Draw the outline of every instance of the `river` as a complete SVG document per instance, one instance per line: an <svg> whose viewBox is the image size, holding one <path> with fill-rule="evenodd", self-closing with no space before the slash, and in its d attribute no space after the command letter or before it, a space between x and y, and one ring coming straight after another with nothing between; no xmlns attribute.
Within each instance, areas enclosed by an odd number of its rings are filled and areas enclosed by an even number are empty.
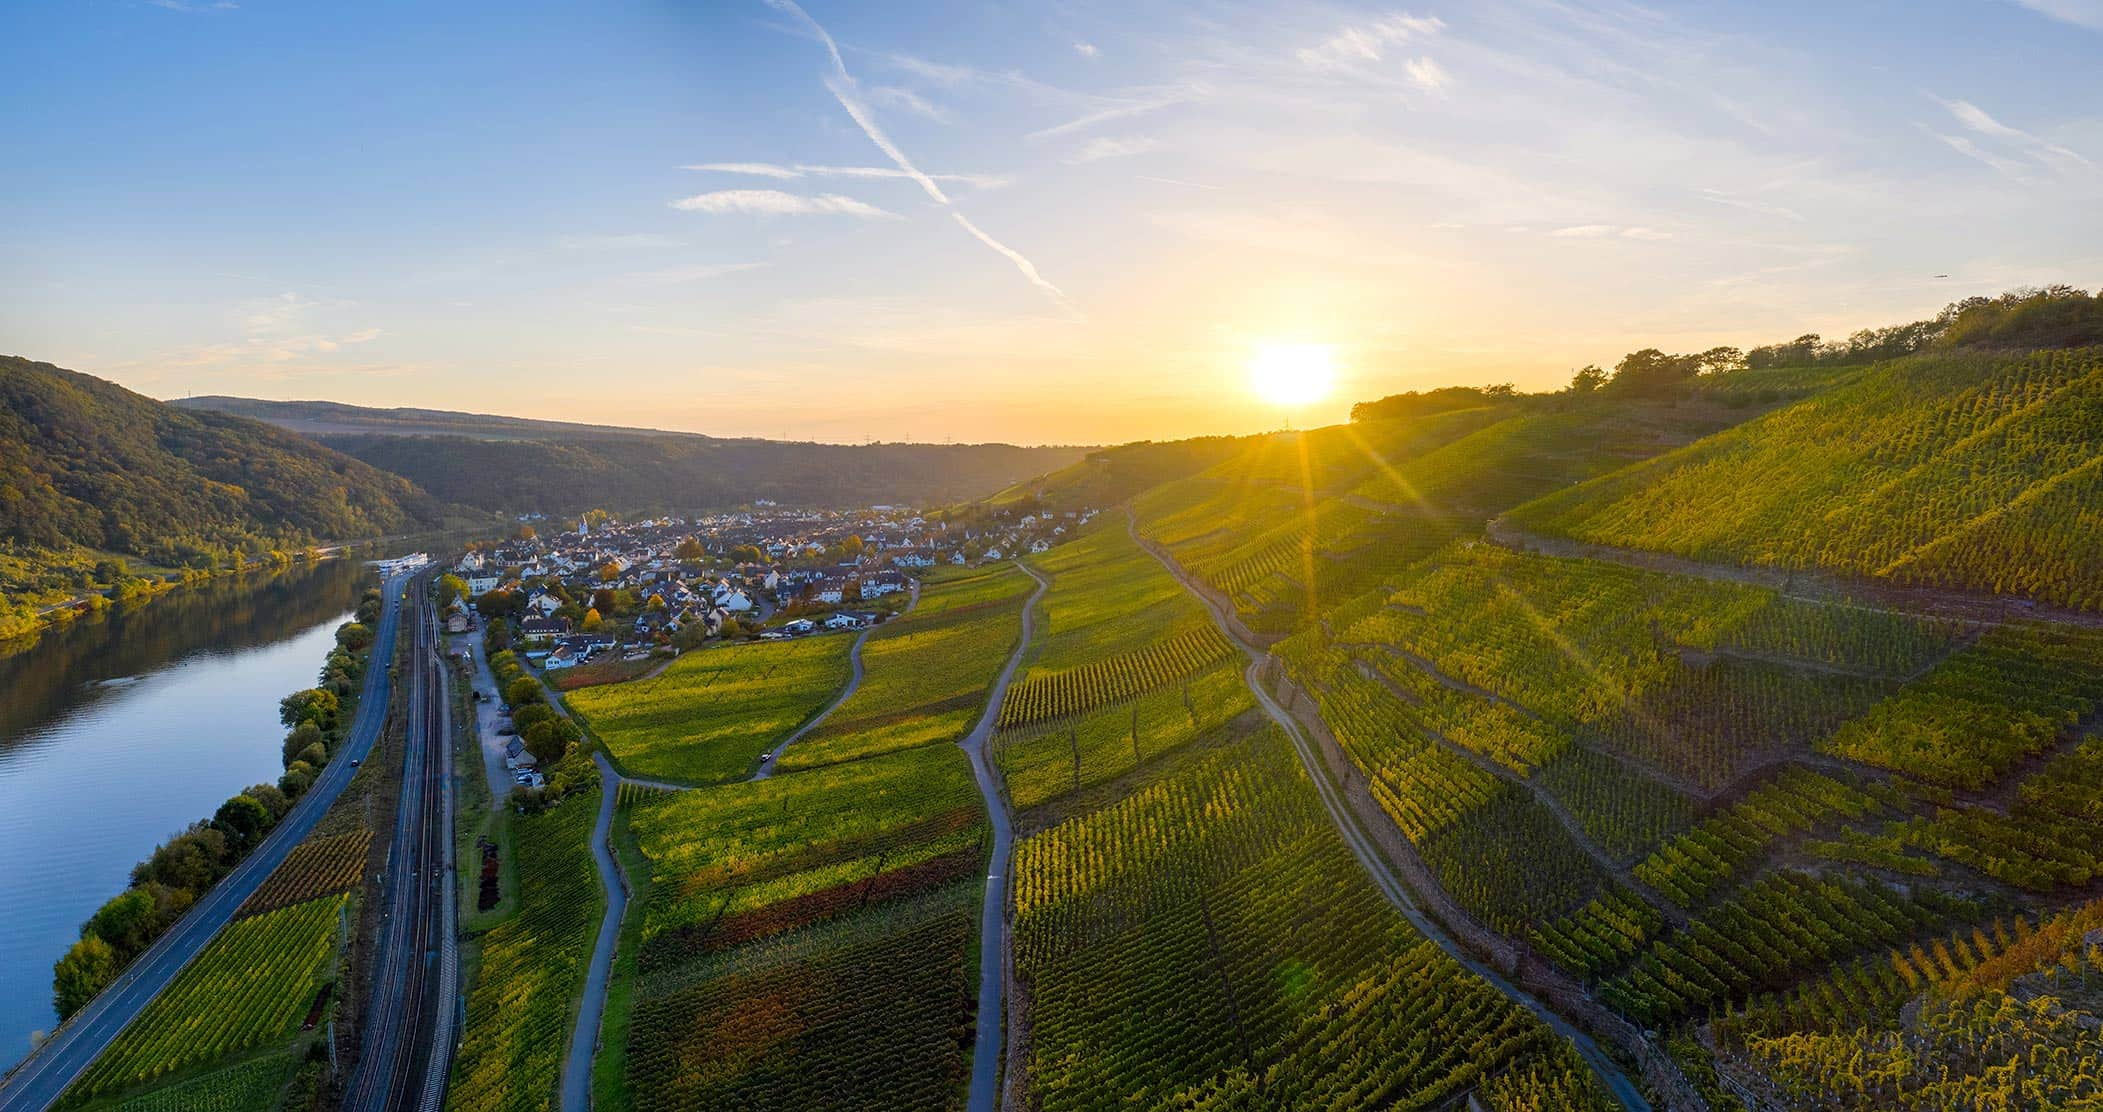
<svg viewBox="0 0 2103 1112"><path fill-rule="evenodd" d="M51 1003L51 966L75 940L80 924L127 884L130 868L169 835L212 813L224 799L253 783L274 782L281 771L277 702L284 694L313 684L334 636L374 574L355 560L330 560L171 592L46 635L32 647L0 660L0 1071L27 1053L32 1033L55 1025Z"/></svg>

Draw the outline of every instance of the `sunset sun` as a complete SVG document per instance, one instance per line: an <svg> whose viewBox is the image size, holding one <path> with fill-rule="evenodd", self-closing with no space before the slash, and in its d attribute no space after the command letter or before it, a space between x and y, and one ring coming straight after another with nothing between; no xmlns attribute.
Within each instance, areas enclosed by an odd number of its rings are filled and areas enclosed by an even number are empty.
<svg viewBox="0 0 2103 1112"><path fill-rule="evenodd" d="M1274 344L1259 349L1248 363L1250 387L1259 398L1270 404L1290 407L1307 405L1323 400L1334 387L1335 375L1332 349L1326 344Z"/></svg>

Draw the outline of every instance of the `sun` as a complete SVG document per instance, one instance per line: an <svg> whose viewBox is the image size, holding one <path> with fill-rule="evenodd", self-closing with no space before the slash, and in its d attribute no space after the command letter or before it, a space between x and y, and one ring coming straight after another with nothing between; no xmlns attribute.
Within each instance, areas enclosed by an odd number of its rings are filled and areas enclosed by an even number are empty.
<svg viewBox="0 0 2103 1112"><path fill-rule="evenodd" d="M1250 386L1254 393L1263 400L1274 405L1289 407L1309 405L1327 398L1335 383L1333 352L1330 345L1295 343L1268 345L1258 350L1248 363Z"/></svg>

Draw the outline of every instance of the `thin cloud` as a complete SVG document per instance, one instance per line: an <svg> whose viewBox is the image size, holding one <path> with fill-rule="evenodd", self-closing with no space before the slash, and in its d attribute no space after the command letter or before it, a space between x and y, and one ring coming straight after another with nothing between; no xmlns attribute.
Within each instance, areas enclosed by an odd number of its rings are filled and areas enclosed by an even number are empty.
<svg viewBox="0 0 2103 1112"><path fill-rule="evenodd" d="M1929 94L1934 99L1960 123L1975 133L1996 139L2024 149L2032 157L2043 164L2064 167L2092 168L2093 162L2075 152L2027 131L2007 125L1976 105L1966 100L1948 100Z"/></svg>
<svg viewBox="0 0 2103 1112"><path fill-rule="evenodd" d="M1437 17L1423 17L1397 13L1367 23L1343 27L1319 45L1300 49L1295 55L1303 65L1319 70L1345 70L1382 61L1388 50L1421 35L1435 34L1445 26Z"/></svg>
<svg viewBox="0 0 2103 1112"><path fill-rule="evenodd" d="M1452 77L1436 60L1429 57L1420 57L1405 62L1405 71L1411 82L1427 92L1442 92L1452 84Z"/></svg>
<svg viewBox="0 0 2103 1112"><path fill-rule="evenodd" d="M1082 57L1090 59L1097 58L1100 53L1099 48L1087 41L1076 41L1073 45L1073 49Z"/></svg>
<svg viewBox="0 0 2103 1112"><path fill-rule="evenodd" d="M1749 199L1719 190L1706 188L1698 191L1702 199L1714 203L1742 209L1761 214L1779 217L1801 223L1805 218L1800 212L1788 207Z"/></svg>
<svg viewBox="0 0 2103 1112"><path fill-rule="evenodd" d="M230 0L220 0L210 3L192 3L185 0L146 0L153 6L169 11L185 14L205 14L228 11L237 9L238 5Z"/></svg>
<svg viewBox="0 0 2103 1112"><path fill-rule="evenodd" d="M682 169L697 171L742 174L785 180L799 179L806 176L890 180L912 180L912 175L893 167L837 166L809 164L783 165L763 163L707 163L684 165ZM1012 184L1012 178L996 175L960 173L933 173L926 176L938 182L961 184L979 188L997 188Z"/></svg>
<svg viewBox="0 0 2103 1112"><path fill-rule="evenodd" d="M871 97L879 102L898 107L939 123L947 123L951 121L950 113L910 90L894 86L875 86L870 91Z"/></svg>
<svg viewBox="0 0 2103 1112"><path fill-rule="evenodd" d="M803 176L797 169L773 164L748 162L724 162L686 165L683 169L697 171L730 173L787 180Z"/></svg>
<svg viewBox="0 0 2103 1112"><path fill-rule="evenodd" d="M1997 172L2016 181L2028 183L2030 178L2025 164L2001 157L1985 150L1968 138L1942 133L1933 133L1955 151L1988 166Z"/></svg>
<svg viewBox="0 0 2103 1112"><path fill-rule="evenodd" d="M1546 233L1553 238L1585 239L1608 238L1620 238L1645 241L1657 241L1671 238L1672 233L1644 226L1630 226L1606 224L1584 224L1559 228Z"/></svg>
<svg viewBox="0 0 2103 1112"><path fill-rule="evenodd" d="M704 281L732 274L758 269L765 264L754 262L728 262L689 265L645 272L635 275L636 280L653 285L675 285Z"/></svg>
<svg viewBox="0 0 2103 1112"><path fill-rule="evenodd" d="M1070 161L1079 164L1140 154L1153 150L1159 145L1158 140L1145 136L1126 137L1098 137L1087 143Z"/></svg>
<svg viewBox="0 0 2103 1112"><path fill-rule="evenodd" d="M1180 95L1150 100L1127 102L1093 112L1060 124L1029 133L1027 139L1042 140L1088 129L1100 124L1156 111L1185 102L1188 98Z"/></svg>
<svg viewBox="0 0 2103 1112"><path fill-rule="evenodd" d="M675 209L713 214L739 213L761 215L846 215L869 219L897 219L896 214L850 197L837 194L806 196L771 190L723 190L680 199L670 203Z"/></svg>
<svg viewBox="0 0 2103 1112"><path fill-rule="evenodd" d="M1047 293L1070 313L1074 308L1058 288L1043 277L1025 256L990 236L966 218L932 178L920 170L877 124L872 113L859 97L854 79L845 66L836 42L824 28L792 0L763 0L769 7L792 16L812 32L825 47L833 64L834 74L825 81L827 88L872 143L939 205L949 209L958 223L983 244L1005 257L1032 283Z"/></svg>
<svg viewBox="0 0 2103 1112"><path fill-rule="evenodd" d="M1145 175L1136 175L1136 180L1145 181L1179 187L1197 189L1209 191L1221 191L1225 188L1220 186L1164 177Z"/></svg>
<svg viewBox="0 0 2103 1112"><path fill-rule="evenodd" d="M2021 6L2053 19L2091 30L2103 31L2103 0L2014 0Z"/></svg>

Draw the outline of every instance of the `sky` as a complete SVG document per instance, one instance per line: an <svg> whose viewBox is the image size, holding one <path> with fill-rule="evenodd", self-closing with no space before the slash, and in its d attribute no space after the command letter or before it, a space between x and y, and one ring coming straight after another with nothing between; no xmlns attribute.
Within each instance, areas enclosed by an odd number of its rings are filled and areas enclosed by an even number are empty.
<svg viewBox="0 0 2103 1112"><path fill-rule="evenodd" d="M58 363L164 399L204 393L442 408L741 435L837 441L1104 443L1333 423L1357 400L1458 382L1546 389L1633 349L1699 350L1920 319L1954 298L2027 284L2103 285L2103 0L1673 3L1494 0L1409 5L1128 0L714 0L692 3L315 3L308 0L43 0L0 10L0 129L12 158L0 181L0 351ZM1251 392L1248 365L1284 346L1329 352L1339 381L1324 399L1284 408Z"/></svg>

